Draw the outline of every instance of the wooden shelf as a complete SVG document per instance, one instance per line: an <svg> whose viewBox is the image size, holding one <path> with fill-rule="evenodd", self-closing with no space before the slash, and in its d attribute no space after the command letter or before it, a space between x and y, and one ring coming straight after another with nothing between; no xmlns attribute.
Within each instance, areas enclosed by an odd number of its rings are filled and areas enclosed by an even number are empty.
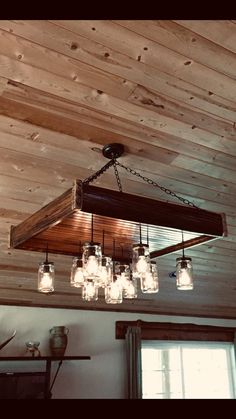
<svg viewBox="0 0 236 419"><path fill-rule="evenodd" d="M45 375L45 379L44 398L46 399L50 399L52 394L51 395L51 390L58 372L63 362L63 361L80 360L89 360L92 358L89 356L51 356L47 355L49 356L34 356L36 357L30 356L32 357L26 356L10 356L0 357L0 361L46 361L45 371L41 373ZM51 363L54 361L59 361L59 363L56 374L55 375L52 384L51 383ZM14 375L14 372L10 374ZM4 373L7 374L9 373Z"/></svg>
<svg viewBox="0 0 236 419"><path fill-rule="evenodd" d="M39 360L46 361L50 361L63 360L61 361L68 360L89 360L92 358L89 356L39 356L35 357L23 356L8 356L4 357L0 357L0 361L41 361Z"/></svg>

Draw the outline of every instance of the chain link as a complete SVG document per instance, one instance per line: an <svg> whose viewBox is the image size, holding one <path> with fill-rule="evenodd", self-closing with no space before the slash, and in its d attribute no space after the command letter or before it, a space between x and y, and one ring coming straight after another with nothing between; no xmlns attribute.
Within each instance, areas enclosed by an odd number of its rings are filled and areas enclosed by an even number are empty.
<svg viewBox="0 0 236 419"><path fill-rule="evenodd" d="M118 164L117 160L114 159L114 165L113 165L116 178L117 183L119 190L119 192L122 192L122 187L119 175L117 168L117 162Z"/></svg>
<svg viewBox="0 0 236 419"><path fill-rule="evenodd" d="M196 205L187 199L182 197L178 195L174 192L169 189L159 185L157 182L153 181L153 180L141 175L141 174L137 172L133 169L127 167L122 164L116 160L115 159L115 164L123 168L131 174L140 178L149 184L150 184L157 187L161 190L167 194L172 196L176 198L185 204L195 208L199 208Z"/></svg>
<svg viewBox="0 0 236 419"><path fill-rule="evenodd" d="M102 174L112 166L114 165L114 160L110 160L109 162L96 172L87 178L82 181L82 184L88 184L99 177Z"/></svg>

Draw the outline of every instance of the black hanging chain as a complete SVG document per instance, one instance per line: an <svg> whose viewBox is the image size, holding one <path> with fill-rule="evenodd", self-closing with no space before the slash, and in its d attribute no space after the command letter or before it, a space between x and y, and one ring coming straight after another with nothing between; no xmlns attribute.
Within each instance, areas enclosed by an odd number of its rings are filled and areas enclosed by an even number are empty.
<svg viewBox="0 0 236 419"><path fill-rule="evenodd" d="M102 174L112 166L114 165L114 161L113 159L109 161L109 162L96 172L87 178L82 181L82 184L88 184L99 177Z"/></svg>
<svg viewBox="0 0 236 419"><path fill-rule="evenodd" d="M174 192L169 189L159 185L159 184L151 179L148 178L135 171L135 170L125 166L116 160L115 159L116 165L117 165L121 167L133 175L138 177L145 181L147 183L157 187L161 190L167 194L172 196L176 198L185 204L195 208L198 208L195 204L187 199L182 197L178 195Z"/></svg>
<svg viewBox="0 0 236 419"><path fill-rule="evenodd" d="M112 166L114 167L115 174L117 182L118 187L120 192L122 192L122 187L118 171L116 165L117 167L117 160L113 159L112 158L109 162L96 172L89 177L83 180L82 183L83 184L88 184L99 177Z"/></svg>
<svg viewBox="0 0 236 419"><path fill-rule="evenodd" d="M114 163L114 165L113 165L116 178L117 183L119 190L119 192L122 192L122 187L121 182L117 168L117 164L118 164L117 160L114 159L113 161Z"/></svg>
<svg viewBox="0 0 236 419"><path fill-rule="evenodd" d="M196 208L198 208L195 204L187 199L182 197L178 195L174 192L169 189L164 187L160 185L156 182L149 178L142 175L135 170L125 166L118 161L114 158L112 158L109 162L96 172L84 180L83 179L82 184L88 184L99 177L100 176L112 166L114 167L114 168L116 179L118 186L120 192L122 192L122 187L119 175L117 168L117 166L119 166L124 169L131 174L140 178L147 183L152 185L158 188L167 194L179 200L186 205Z"/></svg>

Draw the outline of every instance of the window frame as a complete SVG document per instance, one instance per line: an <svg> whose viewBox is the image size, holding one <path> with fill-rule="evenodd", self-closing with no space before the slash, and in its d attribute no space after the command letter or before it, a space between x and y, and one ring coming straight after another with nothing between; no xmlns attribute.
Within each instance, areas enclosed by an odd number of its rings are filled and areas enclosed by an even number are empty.
<svg viewBox="0 0 236 419"><path fill-rule="evenodd" d="M153 349L157 348L160 349L166 349L167 351L172 348L176 348L176 346L181 346L180 350L180 354L181 362L183 362L182 355L182 350L185 348L196 348L199 344L199 347L203 348L212 349L220 349L225 347L226 351L227 363L227 368L229 380L229 384L232 396L234 396L230 398L236 399L236 376L234 372L235 370L235 347L233 342L213 341L180 341L174 340L176 341L161 340L163 341L155 340L143 340L141 346L141 360L143 355L142 350L146 348ZM180 374L181 372L181 385L184 380L184 368L181 364ZM164 375L168 375L169 380L169 370L166 372L164 368ZM186 389L185 388L181 390L184 395ZM142 367L141 376L144 369ZM232 369L228 368L232 365ZM232 345L230 349L229 345Z"/></svg>
<svg viewBox="0 0 236 419"><path fill-rule="evenodd" d="M142 398L141 394L142 382L141 378L142 372L141 363L135 361L141 357L141 342L145 340L179 341L183 341L226 342L234 343L234 358L236 358L236 328L232 327L228 327L205 325L200 325L189 323L177 323L155 322L150 322L139 320L133 321L116 321L116 339L126 339L126 353L132 352L132 355L127 355L127 376L128 398ZM127 337L127 330L133 329L139 330L138 335L137 343L131 347ZM135 383L135 388L139 388L139 392L133 392L133 388L129 384L132 378L132 383Z"/></svg>

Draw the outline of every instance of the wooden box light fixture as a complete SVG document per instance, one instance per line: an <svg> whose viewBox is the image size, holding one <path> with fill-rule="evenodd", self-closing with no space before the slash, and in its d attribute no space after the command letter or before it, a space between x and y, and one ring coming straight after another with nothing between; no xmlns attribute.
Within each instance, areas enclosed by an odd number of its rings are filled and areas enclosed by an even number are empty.
<svg viewBox="0 0 236 419"><path fill-rule="evenodd" d="M122 298L117 301L109 301L108 291L122 277L130 281L126 283L135 287L139 281L143 292L158 292L158 277L154 259L167 254L182 250L183 257L177 259L177 275L179 266L182 270L191 269L191 259L184 256L184 249L227 235L224 215L197 208L194 204L159 185L155 182L126 167L117 160L123 153L124 149L122 145L117 143L103 146L103 155L109 159L108 163L97 172L83 181L75 180L73 187L16 226L11 226L10 237L10 247L32 251L45 252L74 256L71 274L71 284L82 289L82 297L88 301L97 299L97 290L100 286L105 289L105 300L112 303L121 302ZM123 193L117 167L120 167L181 200L183 204L172 203L125 193ZM112 166L114 168L119 191L112 190L90 185L91 182ZM147 286L148 276L155 279L155 286L151 288ZM96 264L93 272L88 266L89 260L92 256ZM137 272L137 264L140 258L145 262L141 270ZM102 266L106 272L106 279L101 280L101 274ZM192 283L182 289L193 289ZM90 298L87 294L86 285L90 290ZM77 272L80 272L79 279L75 280ZM122 295L127 294L123 285ZM40 291L48 292L46 288ZM51 287L50 292L55 288Z"/></svg>

